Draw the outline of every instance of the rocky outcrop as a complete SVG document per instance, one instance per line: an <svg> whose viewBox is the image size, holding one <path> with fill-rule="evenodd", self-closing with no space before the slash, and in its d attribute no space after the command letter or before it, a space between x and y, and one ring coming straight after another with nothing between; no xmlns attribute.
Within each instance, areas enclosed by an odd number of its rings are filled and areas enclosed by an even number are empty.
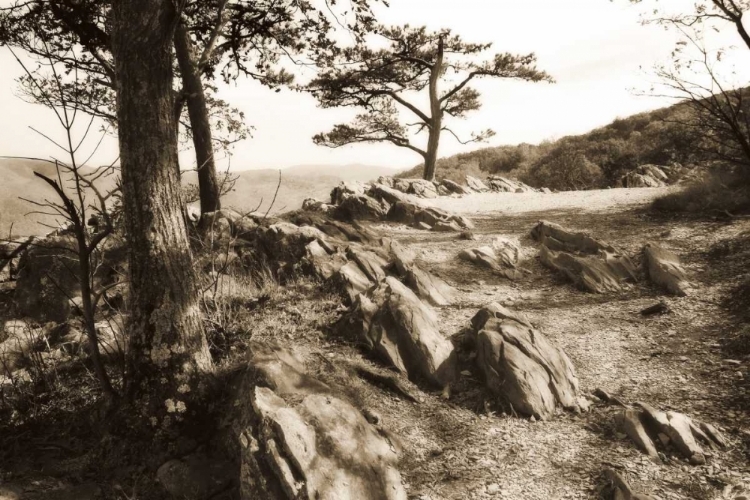
<svg viewBox="0 0 750 500"><path fill-rule="evenodd" d="M393 277L387 277L378 287L358 296L351 310L338 324L338 330L344 335L358 339L370 350L414 381L423 381L432 386L443 387L450 383L455 376L456 360L453 345L440 334L436 313L425 305L410 289Z"/></svg>
<svg viewBox="0 0 750 500"><path fill-rule="evenodd" d="M523 415L542 419L550 417L560 407L580 412L582 406L579 396L578 380L571 362L563 351L551 343L522 316L496 304L492 304L479 311L471 322L476 338L477 364L484 375L487 388L496 395L511 405L513 411Z"/></svg>
<svg viewBox="0 0 750 500"><path fill-rule="evenodd" d="M706 463L706 456L701 444L714 448L726 448L726 442L721 433L713 425L694 421L687 415L673 411L663 412L645 403L636 403L637 409L626 409L616 416L616 424L641 450L655 460L659 461L658 447L664 449L668 446L674 449L692 464L698 465Z"/></svg>
<svg viewBox="0 0 750 500"><path fill-rule="evenodd" d="M364 194L351 195L346 194L342 196L340 203L333 210L334 217L340 220L348 222L359 220L378 221L384 219L388 211L388 206L373 198Z"/></svg>
<svg viewBox="0 0 750 500"><path fill-rule="evenodd" d="M533 192L538 192L538 190L519 181L517 181L500 176L494 175L488 176L488 183L490 191L499 192L522 193Z"/></svg>
<svg viewBox="0 0 750 500"><path fill-rule="evenodd" d="M531 236L542 244L539 256L543 265L564 275L579 288L596 293L617 292L622 290L625 283L637 281L636 268L628 257L610 245L600 241L583 232L569 231L556 224L541 220L532 230Z"/></svg>
<svg viewBox="0 0 750 500"><path fill-rule="evenodd" d="M466 182L469 188L477 192L488 192L490 189L486 184L479 179L473 176L467 175L466 178Z"/></svg>
<svg viewBox="0 0 750 500"><path fill-rule="evenodd" d="M465 230L474 228L474 224L466 217L454 215L434 207L424 207L403 201L394 203L387 215L388 221L403 223L414 227L443 232L459 232Z"/></svg>
<svg viewBox="0 0 750 500"><path fill-rule="evenodd" d="M686 296L690 289L690 284L678 256L672 252L654 243L649 243L644 248L644 254L649 276L652 281L659 286L667 290L671 294L679 296Z"/></svg>
<svg viewBox="0 0 750 500"><path fill-rule="evenodd" d="M303 362L289 351L281 348L255 345L251 347L250 369L240 386L237 398L242 404L241 424L236 431L241 464L240 493L242 499L284 499L303 498L329 500L347 498L369 500L406 500L407 496L397 467L398 453L384 432L375 427L345 398L307 373Z"/></svg>
<svg viewBox="0 0 750 500"><path fill-rule="evenodd" d="M459 258L492 270L512 280L520 278L522 274L517 268L519 260L520 250L516 244L502 237L498 237L493 242L492 246L485 246L463 250L459 254Z"/></svg>

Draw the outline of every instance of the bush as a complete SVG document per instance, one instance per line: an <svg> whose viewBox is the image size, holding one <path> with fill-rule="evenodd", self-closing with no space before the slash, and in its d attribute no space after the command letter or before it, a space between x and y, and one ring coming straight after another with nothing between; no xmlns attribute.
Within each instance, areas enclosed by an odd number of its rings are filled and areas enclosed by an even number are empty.
<svg viewBox="0 0 750 500"><path fill-rule="evenodd" d="M655 200L651 206L654 211L665 213L694 213L726 212L733 213L750 211L750 187L738 174L724 171L714 171L702 180L688 185L682 190L668 194Z"/></svg>

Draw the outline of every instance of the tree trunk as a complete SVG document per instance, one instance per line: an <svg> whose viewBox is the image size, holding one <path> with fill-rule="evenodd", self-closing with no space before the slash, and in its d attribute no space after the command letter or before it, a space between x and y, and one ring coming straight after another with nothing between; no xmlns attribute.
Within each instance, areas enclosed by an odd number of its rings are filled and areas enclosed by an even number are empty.
<svg viewBox="0 0 750 500"><path fill-rule="evenodd" d="M115 64L118 126L122 183L122 196L126 235L129 245L130 297L127 325L129 340L126 393L153 422L162 426L187 410L185 400L195 393L197 375L210 369L212 364L200 317L199 296L182 208L182 194L177 166L178 146L175 132L172 61L172 37L178 18L172 0L115 0L112 7L112 51Z"/></svg>
<svg viewBox="0 0 750 500"><path fill-rule="evenodd" d="M212 212L220 209L220 188L217 178L208 108L206 102L202 80L195 60L193 47L188 33L180 21L175 29L174 39L175 50L182 79L191 127L194 147L196 154L201 213Z"/></svg>
<svg viewBox="0 0 750 500"><path fill-rule="evenodd" d="M442 118L443 113L437 87L443 63L444 49L444 43L442 37L439 39L436 59L431 71L429 85L429 92L431 112L431 118L429 126L429 133L428 144L425 159L424 175L423 176L425 180L434 181L438 154L440 136L442 131Z"/></svg>

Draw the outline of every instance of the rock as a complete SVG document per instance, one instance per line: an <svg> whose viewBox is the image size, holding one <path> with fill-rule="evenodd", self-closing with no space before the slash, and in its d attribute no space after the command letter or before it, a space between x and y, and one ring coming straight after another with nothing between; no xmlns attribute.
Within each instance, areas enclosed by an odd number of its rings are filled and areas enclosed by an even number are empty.
<svg viewBox="0 0 750 500"><path fill-rule="evenodd" d="M680 176L675 174L677 171L669 167L647 164L638 166L635 170L629 172L622 177L620 181L623 187L629 188L644 187L662 187L677 182ZM673 175L667 175L668 172Z"/></svg>
<svg viewBox="0 0 750 500"><path fill-rule="evenodd" d="M339 324L339 330L344 334L354 335L360 338L367 347L414 381L423 380L432 386L444 387L455 378L456 357L451 342L443 337L439 330L437 316L408 288L393 277L387 277L378 287L365 294L360 294L355 301L351 311Z"/></svg>
<svg viewBox="0 0 750 500"><path fill-rule="evenodd" d="M520 255L520 248L514 242L502 237L498 237L493 240L492 246L498 261L502 266L515 268L518 264Z"/></svg>
<svg viewBox="0 0 750 500"><path fill-rule="evenodd" d="M356 181L343 181L331 191L331 205L340 205L343 200L348 196L355 196L364 195L366 191L366 187L363 183Z"/></svg>
<svg viewBox="0 0 750 500"><path fill-rule="evenodd" d="M477 192L487 192L490 190L488 186L482 182L482 181L475 177L467 175L466 180L468 187Z"/></svg>
<svg viewBox="0 0 750 500"><path fill-rule="evenodd" d="M404 277L404 282L409 288L415 292L417 296L427 301L434 306L446 306L452 304L455 298L456 290L441 279L415 265L402 266L405 268Z"/></svg>
<svg viewBox="0 0 750 500"><path fill-rule="evenodd" d="M410 203L422 206L422 202L418 198L400 191L394 187L390 187L380 184L375 184L370 187L367 194L381 201L386 201L390 206L398 202L403 202Z"/></svg>
<svg viewBox="0 0 750 500"><path fill-rule="evenodd" d="M363 249L359 249L349 246L346 252L349 259L356 263L370 282L377 283L385 279L386 273L384 269L388 264L382 257L371 251Z"/></svg>
<svg viewBox="0 0 750 500"><path fill-rule="evenodd" d="M621 474L611 469L605 469L604 476L608 483L608 496L605 498L611 498L614 500L656 500L655 498L648 495L636 493L633 489Z"/></svg>
<svg viewBox="0 0 750 500"><path fill-rule="evenodd" d="M620 429L645 453L650 457L656 459L660 458L653 442L647 433L640 418L641 413L636 410L630 409L626 409L616 416L616 426Z"/></svg>
<svg viewBox="0 0 750 500"><path fill-rule="evenodd" d="M255 387L252 405L261 423L262 442L276 476L288 498L317 498L321 499L406 500L407 496L396 466L398 457L387 440L376 431L352 405L336 397L319 394L306 395L298 404L288 403L268 388Z"/></svg>
<svg viewBox="0 0 750 500"><path fill-rule="evenodd" d="M388 221L411 225L414 224L416 213L422 208L414 204L403 201L396 201L391 207L388 212L386 217Z"/></svg>
<svg viewBox="0 0 750 500"><path fill-rule="evenodd" d="M306 249L306 254L305 258L310 262L316 276L324 280L328 280L347 262L345 257L323 241L319 240L314 240L307 244Z"/></svg>
<svg viewBox="0 0 750 500"><path fill-rule="evenodd" d="M497 303L493 302L485 306L475 314L471 321L472 329L477 332L484 328L490 319L495 319L502 320L507 319L518 323L529 328L533 328L532 324L528 320L525 315L509 309Z"/></svg>
<svg viewBox="0 0 750 500"><path fill-rule="evenodd" d="M469 194L470 190L463 186L449 179L443 179L441 182L441 186L443 186L449 193L462 195Z"/></svg>
<svg viewBox="0 0 750 500"><path fill-rule="evenodd" d="M421 179L414 179L410 180L410 184L408 192L417 196L421 198L438 198L437 187L434 182Z"/></svg>
<svg viewBox="0 0 750 500"><path fill-rule="evenodd" d="M340 267L338 271L333 274L331 281L335 287L342 291L348 299L350 303L354 303L357 297L371 288L373 284L366 275L355 262L350 262Z"/></svg>
<svg viewBox="0 0 750 500"><path fill-rule="evenodd" d="M195 454L184 458L169 460L157 469L157 481L175 498L189 500L201 500L209 498L226 489L232 482L232 467L229 462L215 457L209 457L202 454Z"/></svg>
<svg viewBox="0 0 750 500"><path fill-rule="evenodd" d="M546 221L539 221L531 231L532 238L553 251L561 251L591 255L597 255L601 251L608 251L613 253L617 253L613 247L607 244L595 239L585 232L579 232L569 231L557 224Z"/></svg>
<svg viewBox="0 0 750 500"><path fill-rule="evenodd" d="M492 247L484 246L479 248L466 249L460 252L458 256L460 259L465 260L494 271L512 280L517 279L521 277L521 273L516 269L514 265L506 265L507 259L500 260Z"/></svg>
<svg viewBox="0 0 750 500"><path fill-rule="evenodd" d="M515 193L536 192L536 189L521 182L505 178L505 177L494 175L488 177L488 181L489 189L496 192L508 192Z"/></svg>
<svg viewBox="0 0 750 500"><path fill-rule="evenodd" d="M441 232L461 232L463 229L457 222L453 221L437 221L431 228L432 231ZM423 222L419 224L424 224Z"/></svg>
<svg viewBox="0 0 750 500"><path fill-rule="evenodd" d="M309 211L327 213L332 210L335 206L313 198L306 198L302 204L302 210Z"/></svg>
<svg viewBox="0 0 750 500"><path fill-rule="evenodd" d="M544 419L552 415L558 406L580 412L578 381L571 362L562 350L551 344L541 332L533 328L523 319L499 305L493 304L476 315L472 322L476 337L477 353L476 361L485 378L488 389L511 404L514 411L526 416Z"/></svg>
<svg viewBox="0 0 750 500"><path fill-rule="evenodd" d="M472 229L474 226L470 220L461 216L452 215L444 211L434 207L424 207L405 201L400 201L393 204L387 214L387 220L410 225L417 228L432 229L438 231L455 231L459 232L466 229Z"/></svg>
<svg viewBox="0 0 750 500"><path fill-rule="evenodd" d="M622 290L623 283L634 280L634 276L631 271L631 262L625 257L605 253L603 257L589 256L578 256L565 252L554 252L543 245L540 250L540 259L543 265L561 273L581 289L596 293L618 292Z"/></svg>
<svg viewBox="0 0 750 500"><path fill-rule="evenodd" d="M644 253L647 265L649 276L654 283L664 288L672 294L680 296L685 296L689 292L690 286L684 269L681 265L678 257L673 253L653 243L649 243L644 248Z"/></svg>
<svg viewBox="0 0 750 500"><path fill-rule="evenodd" d="M374 198L363 194L356 195L344 194L341 198L339 205L334 209L333 213L336 218L343 221L350 222L356 220L364 220L377 221L385 219L388 210L383 205L383 204Z"/></svg>
<svg viewBox="0 0 750 500"><path fill-rule="evenodd" d="M670 307L664 301L660 301L656 303L641 310L640 314L644 316L649 316L657 314L666 314L671 312Z"/></svg>

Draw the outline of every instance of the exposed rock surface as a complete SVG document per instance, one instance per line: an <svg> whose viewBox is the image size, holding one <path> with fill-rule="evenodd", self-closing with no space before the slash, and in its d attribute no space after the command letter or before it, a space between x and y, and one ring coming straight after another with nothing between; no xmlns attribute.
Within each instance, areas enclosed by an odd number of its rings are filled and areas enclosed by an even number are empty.
<svg viewBox="0 0 750 500"><path fill-rule="evenodd" d="M507 401L515 411L523 415L542 419L550 417L558 407L579 411L581 407L578 392L578 380L571 362L563 351L549 342L541 332L533 328L524 317L497 304L492 304L479 311L471 322L476 336L477 363L484 375L487 389Z"/></svg>
<svg viewBox="0 0 750 500"><path fill-rule="evenodd" d="M466 182L469 188L477 192L488 192L490 189L486 184L479 179L473 176L467 175L466 178Z"/></svg>
<svg viewBox="0 0 750 500"><path fill-rule="evenodd" d="M520 250L516 244L502 237L498 237L493 242L492 246L485 246L463 250L459 254L459 258L492 270L510 279L516 279L520 278L522 274L517 268L520 254Z"/></svg>
<svg viewBox="0 0 750 500"><path fill-rule="evenodd" d="M677 255L653 243L649 243L644 248L644 254L650 279L673 295L684 296L688 294L690 287L686 274Z"/></svg>
<svg viewBox="0 0 750 500"><path fill-rule="evenodd" d="M613 247L594 238L583 232L569 231L556 224L541 220L532 230L532 237L542 244L539 256L543 265L564 275L579 288L596 293L616 292L622 290L624 283L637 281L636 268L628 257Z"/></svg>
<svg viewBox="0 0 750 500"><path fill-rule="evenodd" d="M648 495L635 492L635 491L621 474L611 469L606 469L604 475L608 483L609 495L605 497L614 500L656 500L655 498Z"/></svg>
<svg viewBox="0 0 750 500"><path fill-rule="evenodd" d="M672 411L662 412L645 403L637 403L638 409L626 409L616 417L616 422L619 428L628 435L639 448L655 460L659 459L657 448L669 445L693 464L697 465L704 464L706 460L705 453L700 443L715 448L726 448L726 441L718 430L709 424L694 422L691 418L684 414Z"/></svg>
<svg viewBox="0 0 750 500"><path fill-rule="evenodd" d="M678 183L685 178L689 176L690 172L686 169L679 165L666 166L650 164L639 165L635 170L629 172L622 177L620 181L622 186L628 188L651 187L661 187Z"/></svg>
<svg viewBox="0 0 750 500"><path fill-rule="evenodd" d="M251 348L250 371L241 385L239 397L245 412L242 428L236 430L240 444L241 471L240 490L242 499L286 499L303 498L327 500L351 499L376 500L406 500L407 496L397 467L398 455L392 443L353 406L329 387L308 374L302 361L289 351L274 347L256 345Z"/></svg>
<svg viewBox="0 0 750 500"><path fill-rule="evenodd" d="M538 192L538 190L519 181L517 181L500 176L493 175L488 177L488 183L490 190L498 192L524 193L529 192Z"/></svg>
<svg viewBox="0 0 750 500"><path fill-rule="evenodd" d="M342 319L338 326L340 332L360 339L367 347L414 381L424 381L433 386L443 387L451 382L455 375L456 360L453 345L440 333L437 316L410 289L393 277L387 277L378 287L358 296L349 314Z"/></svg>

